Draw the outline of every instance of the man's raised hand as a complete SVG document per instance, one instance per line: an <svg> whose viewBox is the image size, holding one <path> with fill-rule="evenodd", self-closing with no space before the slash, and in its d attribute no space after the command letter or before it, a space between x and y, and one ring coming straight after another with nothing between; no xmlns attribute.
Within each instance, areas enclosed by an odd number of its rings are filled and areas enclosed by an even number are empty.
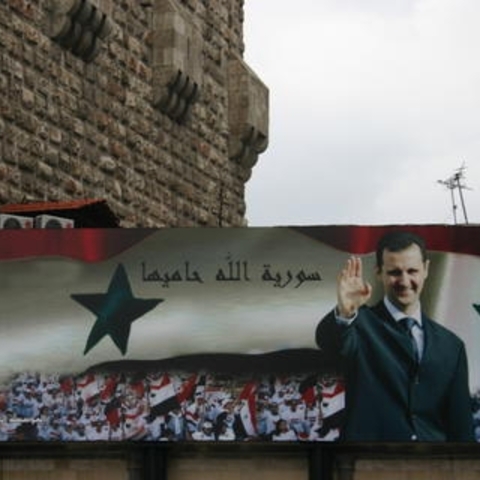
<svg viewBox="0 0 480 480"><path fill-rule="evenodd" d="M372 292L372 288L370 284L363 279L363 271L361 258L353 256L347 260L344 268L342 269L337 278L337 303L338 314L344 318L350 318L354 316L360 307L366 303L370 299Z"/></svg>

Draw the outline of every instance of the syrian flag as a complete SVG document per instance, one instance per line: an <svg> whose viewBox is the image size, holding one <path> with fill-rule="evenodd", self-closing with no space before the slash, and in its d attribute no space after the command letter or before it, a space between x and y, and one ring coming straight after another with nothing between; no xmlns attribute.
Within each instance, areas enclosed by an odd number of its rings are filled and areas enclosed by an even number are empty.
<svg viewBox="0 0 480 480"><path fill-rule="evenodd" d="M105 379L104 384L100 392L100 398L103 403L108 403L114 398L117 388L119 381L119 375L110 375Z"/></svg>
<svg viewBox="0 0 480 480"><path fill-rule="evenodd" d="M195 386L194 396L197 397L205 397L206 389L206 382L207 384L206 374L201 374L198 378L198 380Z"/></svg>
<svg viewBox="0 0 480 480"><path fill-rule="evenodd" d="M145 413L145 409L143 405L141 404L135 404L131 405L127 406L129 407L123 406L122 409L123 416L125 420L126 421L137 421L143 417Z"/></svg>
<svg viewBox="0 0 480 480"><path fill-rule="evenodd" d="M178 402L183 403L188 400L192 399L194 395L196 389L198 376L197 374L193 374L183 383L177 395Z"/></svg>
<svg viewBox="0 0 480 480"><path fill-rule="evenodd" d="M309 283L304 271L302 288L275 288L268 275L262 280L265 248L274 246L277 268L285 272L304 269L313 264L321 246L288 229L280 230L266 228L239 232L217 230L183 229L140 230L120 229L105 231L98 229L0 231L0 278L5 279L2 292L2 311L9 313L2 318L2 330L9 333L0 342L0 364L9 366L0 370L0 381L10 382L11 375L34 368L41 373L75 375L114 363L120 368L120 362L166 361L181 356L219 354L248 354L253 351L273 352L288 345L294 348L314 347L312 332L318 317L318 283ZM230 252L240 258L250 258L249 263L224 262ZM274 317L279 328L265 336L265 324ZM292 322L292 312L286 305L295 305L295 319L301 314L301 321ZM226 341L226 332L238 332ZM288 249L289 255L283 255L283 248Z"/></svg>
<svg viewBox="0 0 480 480"><path fill-rule="evenodd" d="M118 398L113 398L105 407L104 412L107 420L110 425L115 427L120 425L122 420L121 403Z"/></svg>
<svg viewBox="0 0 480 480"><path fill-rule="evenodd" d="M130 382L128 386L129 390L134 393L137 398L142 398L145 394L146 388L145 383L143 379L136 378Z"/></svg>
<svg viewBox="0 0 480 480"><path fill-rule="evenodd" d="M305 378L299 385L299 392L303 401L307 407L314 405L317 399L317 390L316 392L317 377L316 375L312 375Z"/></svg>
<svg viewBox="0 0 480 480"><path fill-rule="evenodd" d="M168 374L164 374L161 378L156 381L150 383L149 398L150 411L153 416L167 415L170 411L181 407L180 406L174 386Z"/></svg>
<svg viewBox="0 0 480 480"><path fill-rule="evenodd" d="M92 373L90 373L81 378L77 382L77 392L81 399L86 403L90 403L99 396L100 390L96 376Z"/></svg>
<svg viewBox="0 0 480 480"><path fill-rule="evenodd" d="M345 406L345 388L343 382L337 379L337 380L325 382L321 382L321 392L322 400L320 406L323 418L326 419L344 410Z"/></svg>
<svg viewBox="0 0 480 480"><path fill-rule="evenodd" d="M177 394L177 398L179 403L183 403L187 401L193 401L198 397L205 398L206 392L207 375L203 373L198 374L194 374L189 377L180 388Z"/></svg>
<svg viewBox="0 0 480 480"><path fill-rule="evenodd" d="M187 407L184 414L187 427L188 430L192 432L198 430L201 421L202 413L200 409L196 407L196 403L193 403Z"/></svg>
<svg viewBox="0 0 480 480"><path fill-rule="evenodd" d="M331 309L335 300L335 278L349 254L359 254L365 261L365 272L374 276L374 249L379 236L394 227L329 227L236 229L171 229L149 230L138 229L0 230L0 278L4 279L2 294L2 331L8 332L0 342L0 365L9 365L0 370L0 381L8 381L12 375L35 368L40 373L77 374L108 362L165 360L184 355L212 353L245 354L255 351L272 352L285 349L315 348L313 334L319 319ZM430 249L439 255L454 255L475 261L468 267L473 285L479 284L480 226L416 226L401 226L424 236ZM456 323L460 333L477 326L479 314L472 305L480 305L480 298L477 293L471 298L464 298L469 312L468 320L457 314L438 321ZM426 300L429 311L436 311L435 299L444 303L454 299L458 283L448 282L453 290L442 291L442 298ZM465 338L470 338L468 356L480 334L471 331ZM441 285L444 279L432 270L429 276ZM236 262L236 258L249 258L248 263ZM233 261L224 261L229 252Z"/></svg>
<svg viewBox="0 0 480 480"><path fill-rule="evenodd" d="M75 387L75 383L72 377L70 376L65 376L60 378L60 389L64 395L71 395L74 391Z"/></svg>
<svg viewBox="0 0 480 480"><path fill-rule="evenodd" d="M257 435L256 420L256 395L257 387L255 382L249 382L244 387L239 396L239 399L241 403L240 411L239 411L241 423L245 432L249 437L253 437Z"/></svg>
<svg viewBox="0 0 480 480"><path fill-rule="evenodd" d="M126 418L124 424L123 423L124 436L126 440L141 440L148 435L148 430L145 422L143 417L136 417L134 418Z"/></svg>

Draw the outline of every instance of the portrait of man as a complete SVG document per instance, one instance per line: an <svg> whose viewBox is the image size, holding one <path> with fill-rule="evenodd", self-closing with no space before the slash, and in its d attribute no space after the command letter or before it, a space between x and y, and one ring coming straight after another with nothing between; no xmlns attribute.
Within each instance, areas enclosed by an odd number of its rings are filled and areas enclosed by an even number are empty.
<svg viewBox="0 0 480 480"><path fill-rule="evenodd" d="M346 383L346 420L342 434L344 441L423 442L455 442L474 441L471 401L468 383L468 367L464 343L455 334L432 319L422 310L421 295L429 274L429 261L424 239L408 231L390 231L379 240L376 251L376 275L383 288L383 299L374 306L366 306L372 297L373 287L365 280L361 258L352 255L337 276L337 306L321 320L316 329L316 341L321 350L339 357L345 369Z"/></svg>

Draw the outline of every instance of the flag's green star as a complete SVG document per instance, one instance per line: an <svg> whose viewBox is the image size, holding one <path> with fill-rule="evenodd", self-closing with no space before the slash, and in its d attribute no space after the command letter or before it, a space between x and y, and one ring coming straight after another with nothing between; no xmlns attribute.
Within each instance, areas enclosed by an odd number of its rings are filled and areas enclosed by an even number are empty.
<svg viewBox="0 0 480 480"><path fill-rule="evenodd" d="M124 356L127 351L128 341L132 322L144 315L160 303L164 299L138 299L133 296L129 281L124 266L119 264L105 294L71 294L72 298L96 315L97 319L90 332L84 351L84 355L98 343L105 335L109 335Z"/></svg>
<svg viewBox="0 0 480 480"><path fill-rule="evenodd" d="M473 306L476 310L478 314L479 313L480 315L480 304L473 304Z"/></svg>

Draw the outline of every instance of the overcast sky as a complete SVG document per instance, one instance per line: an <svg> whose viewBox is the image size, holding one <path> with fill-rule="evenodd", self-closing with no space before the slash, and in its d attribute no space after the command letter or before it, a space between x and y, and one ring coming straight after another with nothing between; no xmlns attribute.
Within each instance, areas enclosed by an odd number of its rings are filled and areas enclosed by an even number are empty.
<svg viewBox="0 0 480 480"><path fill-rule="evenodd" d="M480 0L245 0L245 60L270 89L270 140L268 150L260 156L247 185L247 217L250 226L335 224L454 224L451 191L437 181L451 178L465 164L463 183L471 189L463 191L469 223L480 223L480 30ZM454 189L457 223L465 223L459 192Z"/></svg>

